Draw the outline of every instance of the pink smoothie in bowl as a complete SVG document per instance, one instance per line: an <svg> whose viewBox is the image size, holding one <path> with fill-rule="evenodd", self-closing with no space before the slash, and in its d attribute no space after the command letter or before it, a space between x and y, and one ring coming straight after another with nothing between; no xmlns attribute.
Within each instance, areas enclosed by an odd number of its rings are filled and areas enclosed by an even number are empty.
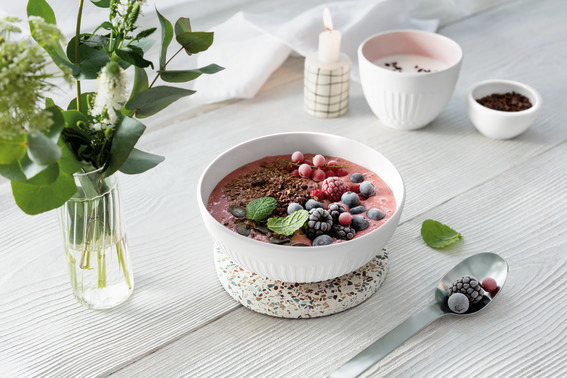
<svg viewBox="0 0 567 378"><path fill-rule="evenodd" d="M325 156L313 153L301 153L299 151L293 154L266 156L237 168L220 180L209 195L205 208L220 224L244 237L278 245L297 246L321 246L342 243L359 238L377 229L387 222L397 210L396 201L393 192L379 174L349 160L334 156ZM283 222L296 211L302 211L306 221L300 227L287 235L276 232L280 229L272 227L271 218L277 218ZM250 205L254 200L270 198L271 212L261 219L250 219Z"/></svg>

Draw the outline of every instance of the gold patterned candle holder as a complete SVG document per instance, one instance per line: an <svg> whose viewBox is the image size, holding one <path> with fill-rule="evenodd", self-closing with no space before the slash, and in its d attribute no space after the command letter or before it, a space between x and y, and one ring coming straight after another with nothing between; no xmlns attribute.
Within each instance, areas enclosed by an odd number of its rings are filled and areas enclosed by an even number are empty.
<svg viewBox="0 0 567 378"><path fill-rule="evenodd" d="M349 100L350 72L351 60L346 54L340 53L338 62L332 63L325 63L320 61L317 53L308 56L305 61L304 78L304 108L307 113L316 117L325 118L333 118L341 116L348 110Z"/></svg>

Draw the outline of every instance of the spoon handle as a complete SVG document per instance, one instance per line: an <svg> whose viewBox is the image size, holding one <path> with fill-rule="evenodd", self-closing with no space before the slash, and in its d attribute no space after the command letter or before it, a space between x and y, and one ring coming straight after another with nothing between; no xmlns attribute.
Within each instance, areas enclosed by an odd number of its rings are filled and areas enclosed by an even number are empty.
<svg viewBox="0 0 567 378"><path fill-rule="evenodd" d="M329 378L350 377L357 377L377 362L379 361L403 343L433 321L446 314L440 309L439 304L432 304L413 315L358 354L338 369L330 374Z"/></svg>

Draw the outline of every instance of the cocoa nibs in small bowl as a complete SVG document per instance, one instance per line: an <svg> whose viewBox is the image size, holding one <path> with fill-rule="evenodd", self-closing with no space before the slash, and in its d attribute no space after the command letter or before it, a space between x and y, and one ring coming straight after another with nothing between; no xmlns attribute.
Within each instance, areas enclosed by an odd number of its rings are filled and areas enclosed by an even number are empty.
<svg viewBox="0 0 567 378"><path fill-rule="evenodd" d="M527 97L515 92L508 92L504 94L499 94L495 93L481 98L476 100L480 104L491 109L496 110L510 112L515 112L529 109L533 106L530 101Z"/></svg>

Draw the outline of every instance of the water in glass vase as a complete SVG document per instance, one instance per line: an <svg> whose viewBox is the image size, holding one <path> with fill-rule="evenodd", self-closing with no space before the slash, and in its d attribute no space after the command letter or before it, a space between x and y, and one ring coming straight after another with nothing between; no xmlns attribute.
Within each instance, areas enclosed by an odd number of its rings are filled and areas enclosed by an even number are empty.
<svg viewBox="0 0 567 378"><path fill-rule="evenodd" d="M114 307L123 302L130 296L133 290L133 275L125 236L117 242L101 249L97 248L88 248L86 252L82 249L75 249L68 245L66 250L72 287L76 299L83 305L93 309L106 309ZM81 265L81 258L85 255L83 269Z"/></svg>

